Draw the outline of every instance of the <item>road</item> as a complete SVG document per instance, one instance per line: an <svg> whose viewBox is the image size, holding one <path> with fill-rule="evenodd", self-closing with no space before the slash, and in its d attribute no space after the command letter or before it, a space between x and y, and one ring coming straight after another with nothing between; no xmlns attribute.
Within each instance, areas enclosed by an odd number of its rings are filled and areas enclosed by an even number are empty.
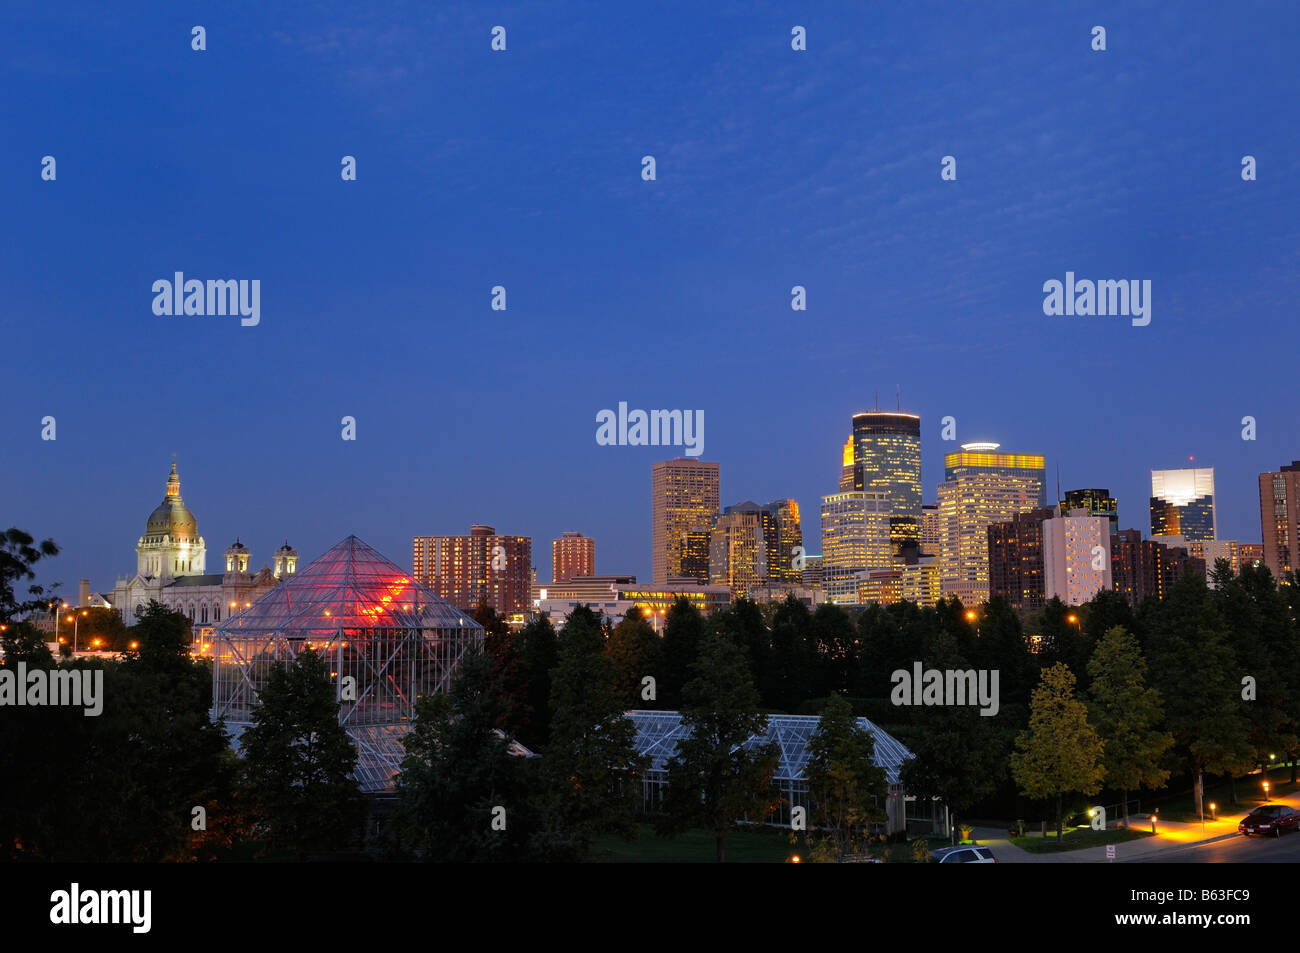
<svg viewBox="0 0 1300 953"><path fill-rule="evenodd" d="M1300 863L1300 833L1288 833L1279 838L1235 835L1227 839L1208 843L1194 844L1162 850L1149 856L1135 858L1128 863Z"/></svg>

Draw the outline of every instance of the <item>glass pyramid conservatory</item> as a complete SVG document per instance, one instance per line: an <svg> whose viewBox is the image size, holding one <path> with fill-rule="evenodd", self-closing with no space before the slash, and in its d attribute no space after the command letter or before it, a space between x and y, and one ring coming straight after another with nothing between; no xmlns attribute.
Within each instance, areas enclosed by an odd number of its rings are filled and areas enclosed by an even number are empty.
<svg viewBox="0 0 1300 953"><path fill-rule="evenodd" d="M340 720L358 749L357 777L364 792L390 791L403 754L402 739L413 717L418 695L446 691L466 650L483 642L483 628L356 537L349 536L238 614L216 627L213 643L213 716L224 721L236 740L251 723L258 692L275 664L291 661L307 646L327 658L340 702Z"/></svg>

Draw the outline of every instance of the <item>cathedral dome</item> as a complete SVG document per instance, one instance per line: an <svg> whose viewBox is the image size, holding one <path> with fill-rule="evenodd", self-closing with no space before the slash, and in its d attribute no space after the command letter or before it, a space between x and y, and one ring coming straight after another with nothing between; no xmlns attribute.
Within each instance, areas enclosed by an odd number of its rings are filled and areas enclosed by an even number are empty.
<svg viewBox="0 0 1300 953"><path fill-rule="evenodd" d="M174 462L167 482L166 495L164 499L148 518L145 533L146 537L169 536L174 540L192 541L197 539L197 521L192 513L184 504L180 495L179 480Z"/></svg>

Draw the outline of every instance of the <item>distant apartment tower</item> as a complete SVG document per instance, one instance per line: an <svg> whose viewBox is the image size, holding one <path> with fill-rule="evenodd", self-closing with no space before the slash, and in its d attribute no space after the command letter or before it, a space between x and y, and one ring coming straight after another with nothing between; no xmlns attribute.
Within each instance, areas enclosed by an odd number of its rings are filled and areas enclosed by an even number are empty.
<svg viewBox="0 0 1300 953"><path fill-rule="evenodd" d="M1066 514L1078 509L1085 509L1090 516L1104 516L1108 518L1110 525L1109 531L1112 535L1118 532L1118 517L1117 500L1111 496L1108 489L1089 488L1066 491L1060 503L1060 511Z"/></svg>
<svg viewBox="0 0 1300 953"><path fill-rule="evenodd" d="M712 531L709 548L709 585L730 587L737 596L744 596L765 581L768 565L767 548L762 517L759 512L736 509L727 512L718 518Z"/></svg>
<svg viewBox="0 0 1300 953"><path fill-rule="evenodd" d="M1042 607L1046 600L1046 587L1043 542L1043 523L1056 515L1053 509L1045 507L1014 515L1010 520L989 524L988 531L990 597L1000 596L1018 610L1030 611Z"/></svg>
<svg viewBox="0 0 1300 953"><path fill-rule="evenodd" d="M921 440L919 416L900 412L885 412L877 410L853 414L853 458L854 490L887 494L891 509L891 534L896 552L905 540L920 540L922 499L921 476Z"/></svg>
<svg viewBox="0 0 1300 953"><path fill-rule="evenodd" d="M958 596L966 605L975 605L990 598L988 527L1045 505L1045 461L1043 455L999 453L997 443L963 444L961 450L945 455L945 480L938 488L938 509L942 538L939 557L941 590L944 598Z"/></svg>
<svg viewBox="0 0 1300 953"><path fill-rule="evenodd" d="M1186 468L1173 470L1151 470L1152 489L1150 503L1151 533L1153 537L1180 536L1189 541L1203 541L1217 539L1214 505L1214 468Z"/></svg>
<svg viewBox="0 0 1300 953"><path fill-rule="evenodd" d="M720 495L719 465L715 462L679 458L652 464L652 517L653 581L655 585L666 585L670 578L678 579L688 577L683 565L688 533L710 531L718 516ZM707 583L707 570L704 578L689 575L702 583Z"/></svg>
<svg viewBox="0 0 1300 953"><path fill-rule="evenodd" d="M1299 569L1300 552L1297 548L1300 531L1300 460L1283 466L1277 472L1259 474L1259 482L1263 561L1277 581Z"/></svg>
<svg viewBox="0 0 1300 953"><path fill-rule="evenodd" d="M594 540L585 536L579 532L564 532L561 537L552 541L552 580L556 582L566 581L578 577L589 577L595 575Z"/></svg>
<svg viewBox="0 0 1300 953"><path fill-rule="evenodd" d="M842 604L857 604L857 574L866 570L891 568L894 548L891 538L891 524L892 508L886 493L854 490L823 496L821 509L822 533L822 583L828 600Z"/></svg>
<svg viewBox="0 0 1300 953"><path fill-rule="evenodd" d="M1139 529L1120 530L1111 540L1112 588L1136 608L1148 597L1163 599L1174 583L1187 574L1205 576L1205 561L1190 556L1185 548L1170 546L1155 540L1143 540Z"/></svg>
<svg viewBox="0 0 1300 953"><path fill-rule="evenodd" d="M1263 544L1249 543L1239 543L1239 557L1242 566L1257 566L1266 565L1264 558L1264 549Z"/></svg>
<svg viewBox="0 0 1300 953"><path fill-rule="evenodd" d="M415 537L413 574L416 580L459 609L471 613L483 602L512 622L520 623L531 602L531 537L499 535L492 526L475 525L468 536L431 536Z"/></svg>
<svg viewBox="0 0 1300 953"><path fill-rule="evenodd" d="M1044 579L1044 591L1047 599L1058 598L1068 605L1077 606L1089 601L1099 592L1112 586L1111 530L1108 516L1091 516L1086 508L1079 508L1046 520L1042 524Z"/></svg>
<svg viewBox="0 0 1300 953"><path fill-rule="evenodd" d="M921 549L924 554L937 557L940 551L943 533L937 504L923 504L921 514Z"/></svg>

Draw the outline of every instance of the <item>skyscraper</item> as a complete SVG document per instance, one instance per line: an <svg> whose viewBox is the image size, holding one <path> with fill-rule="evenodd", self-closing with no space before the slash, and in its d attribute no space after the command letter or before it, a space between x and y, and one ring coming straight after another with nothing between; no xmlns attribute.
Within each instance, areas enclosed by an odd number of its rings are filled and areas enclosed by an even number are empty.
<svg viewBox="0 0 1300 953"><path fill-rule="evenodd" d="M471 613L483 602L515 624L522 623L531 597L531 537L499 535L492 526L474 525L469 536L433 536L415 537L413 574L417 581L460 610Z"/></svg>
<svg viewBox="0 0 1300 953"><path fill-rule="evenodd" d="M682 564L687 535L692 531L710 531L718 515L720 496L719 465L715 462L679 458L652 464L652 516L653 580L655 585L666 585L669 580L686 576Z"/></svg>
<svg viewBox="0 0 1300 953"><path fill-rule="evenodd" d="M1113 535L1118 532L1117 500L1111 496L1108 489L1089 488L1066 491L1060 503L1061 513L1069 513L1077 509L1085 509L1090 516L1107 516L1110 526L1109 532Z"/></svg>
<svg viewBox="0 0 1300 953"><path fill-rule="evenodd" d="M569 580L577 577L595 576L594 547L594 540L585 536L579 532L564 532L561 537L552 541L552 579L557 582Z"/></svg>
<svg viewBox="0 0 1300 953"><path fill-rule="evenodd" d="M845 443L842 450L842 462L839 489L844 491L862 488L857 485L854 462L854 437L851 433Z"/></svg>
<svg viewBox="0 0 1300 953"><path fill-rule="evenodd" d="M1036 508L1028 512L1017 514L1009 520L990 524L987 531L989 551L989 585L991 597L1001 596L1018 610L1040 609L1046 600L1043 540L1043 523L1056 515L1052 508Z"/></svg>
<svg viewBox="0 0 1300 953"><path fill-rule="evenodd" d="M822 522L822 583L828 599L843 604L852 604L857 602L857 574L869 569L888 569L892 566L893 547L890 535L891 506L887 494L878 492L846 491L823 497L821 512Z"/></svg>
<svg viewBox="0 0 1300 953"><path fill-rule="evenodd" d="M737 596L743 596L766 579L768 562L767 551L762 515L758 510L729 509L714 523L709 546L709 585L730 586Z"/></svg>
<svg viewBox="0 0 1300 953"><path fill-rule="evenodd" d="M761 505L750 501L726 507L723 511L724 515L739 512L754 513L760 518L763 529L766 554L766 563L762 575L764 581L782 583L799 583L803 572L794 568L795 547L802 547L802 533L798 503L792 499L780 499Z"/></svg>
<svg viewBox="0 0 1300 953"><path fill-rule="evenodd" d="M919 540L922 501L921 478L921 441L919 416L900 412L868 411L853 415L853 457L854 489L888 494L891 510L891 536L897 551L905 539Z"/></svg>
<svg viewBox="0 0 1300 953"><path fill-rule="evenodd" d="M967 605L982 603L990 597L988 527L1042 506L1045 499L1045 462L1042 455L999 453L996 443L963 444L961 450L945 455L945 482L939 485L938 509L943 537L940 553L941 590L944 597L957 596Z"/></svg>
<svg viewBox="0 0 1300 953"><path fill-rule="evenodd" d="M1216 518L1214 508L1214 468L1186 468L1173 470L1151 470L1152 493L1150 503L1152 537L1180 536L1189 541L1214 540L1217 536Z"/></svg>
<svg viewBox="0 0 1300 953"><path fill-rule="evenodd" d="M1300 535L1300 461L1294 461L1289 465L1283 465L1277 472L1259 474L1259 482L1263 561L1277 580L1299 569L1297 543Z"/></svg>

